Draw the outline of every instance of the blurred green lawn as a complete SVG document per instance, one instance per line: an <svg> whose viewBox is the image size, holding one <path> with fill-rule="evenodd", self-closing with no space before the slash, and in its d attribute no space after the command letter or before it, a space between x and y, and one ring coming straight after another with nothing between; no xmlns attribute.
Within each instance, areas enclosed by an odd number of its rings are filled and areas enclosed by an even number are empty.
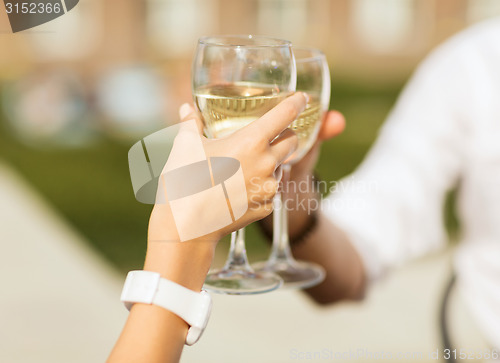
<svg viewBox="0 0 500 363"><path fill-rule="evenodd" d="M141 267L145 253L147 224L151 206L143 205L134 200L128 169L127 151L133 142L125 144L111 139L103 139L91 146L79 149L36 149L25 146L10 135L6 129L4 120L0 120L0 161L6 161L19 172L60 211L63 216L86 237L95 248L120 269L124 271ZM331 108L343 111L347 121L346 131L339 137L323 145L321 157L317 169L324 180L337 180L353 171L362 159L377 135L377 131L394 103L403 83L380 86L355 84L333 79ZM254 226L249 226L247 236L247 250L252 261L265 258L269 247ZM452 232L457 230L457 223L452 212L453 198L448 198L446 217L448 227ZM217 247L222 254L227 252L227 241Z"/></svg>

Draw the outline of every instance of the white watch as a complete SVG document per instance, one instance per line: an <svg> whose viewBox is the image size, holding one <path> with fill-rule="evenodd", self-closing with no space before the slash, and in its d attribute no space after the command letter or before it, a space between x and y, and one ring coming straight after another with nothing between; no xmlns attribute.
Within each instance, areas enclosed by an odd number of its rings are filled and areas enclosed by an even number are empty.
<svg viewBox="0 0 500 363"><path fill-rule="evenodd" d="M184 320L190 327L186 339L185 345L192 345L198 341L206 327L211 312L212 302L210 295L205 291L198 293L171 281L161 278L159 273L149 271L137 270L128 273L121 295L121 299L129 311L134 303L138 303L151 304L159 306L174 313Z"/></svg>

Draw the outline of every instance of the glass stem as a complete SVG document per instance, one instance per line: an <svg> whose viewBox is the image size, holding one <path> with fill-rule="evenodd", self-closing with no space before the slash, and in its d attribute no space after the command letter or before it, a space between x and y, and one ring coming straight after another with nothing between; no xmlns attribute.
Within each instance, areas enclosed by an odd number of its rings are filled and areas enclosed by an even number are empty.
<svg viewBox="0 0 500 363"><path fill-rule="evenodd" d="M253 272L253 271L248 262L245 244L245 229L243 228L231 234L231 242L229 254L228 258L224 267L224 270L244 270L249 272Z"/></svg>
<svg viewBox="0 0 500 363"><path fill-rule="evenodd" d="M291 262L293 259L289 243L288 230L288 217L286 205L283 201L283 192L286 188L290 175L291 166L288 164L283 164L282 190L277 193L274 198L273 229L273 240L272 251L268 263L273 264L279 262Z"/></svg>

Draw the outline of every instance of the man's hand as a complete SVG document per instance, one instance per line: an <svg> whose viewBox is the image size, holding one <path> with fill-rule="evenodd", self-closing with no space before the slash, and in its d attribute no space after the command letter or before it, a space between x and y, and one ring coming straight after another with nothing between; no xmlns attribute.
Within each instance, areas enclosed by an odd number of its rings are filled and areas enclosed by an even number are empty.
<svg viewBox="0 0 500 363"><path fill-rule="evenodd" d="M312 175L315 166L319 155L319 150L322 142L326 141L342 133L345 127L345 120L343 115L338 111L330 111L326 114L320 129L317 140L309 152L297 163L293 165L292 171L291 180L302 180L306 177Z"/></svg>

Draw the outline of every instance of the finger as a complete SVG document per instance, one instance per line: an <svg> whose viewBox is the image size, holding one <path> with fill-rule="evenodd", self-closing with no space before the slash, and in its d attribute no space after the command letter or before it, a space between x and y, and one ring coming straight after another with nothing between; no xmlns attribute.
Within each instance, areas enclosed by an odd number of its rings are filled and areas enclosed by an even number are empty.
<svg viewBox="0 0 500 363"><path fill-rule="evenodd" d="M179 109L179 115L182 123L183 122L189 120L195 120L200 134L203 134L204 128L203 122L199 116L198 112L189 104L188 103L184 103Z"/></svg>
<svg viewBox="0 0 500 363"><path fill-rule="evenodd" d="M338 135L342 133L345 128L345 119L342 113L338 111L329 111L326 115L321 127L318 137L319 140L327 140Z"/></svg>
<svg viewBox="0 0 500 363"><path fill-rule="evenodd" d="M271 151L277 160L277 164L281 164L285 160L297 149L298 145L298 139L297 135L293 131L289 129L285 129L270 145Z"/></svg>
<svg viewBox="0 0 500 363"><path fill-rule="evenodd" d="M270 142L292 123L305 108L307 103L308 97L305 93L298 92L291 96L288 97L260 118L245 127L247 129L251 129L256 135L260 135Z"/></svg>

